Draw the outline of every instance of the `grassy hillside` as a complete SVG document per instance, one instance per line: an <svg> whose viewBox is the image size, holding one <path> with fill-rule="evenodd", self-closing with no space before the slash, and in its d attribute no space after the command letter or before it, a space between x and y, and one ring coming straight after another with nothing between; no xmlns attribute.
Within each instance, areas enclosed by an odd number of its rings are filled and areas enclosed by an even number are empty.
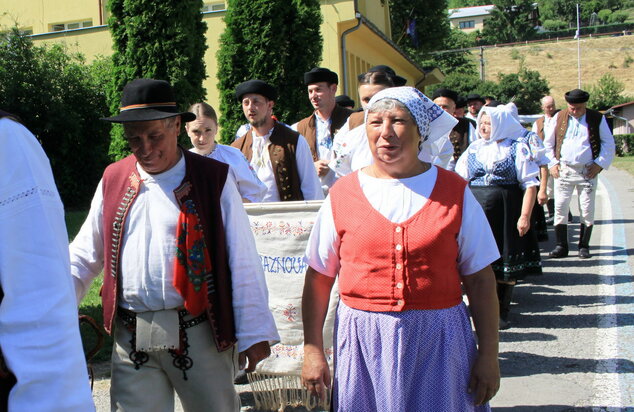
<svg viewBox="0 0 634 412"><path fill-rule="evenodd" d="M577 87L578 78L577 69L577 40L566 40L565 41L553 42L510 47L484 48L485 68L485 75L487 80L497 80L497 73L511 73L516 72L522 59L527 68L538 71L548 83L559 107L565 103L563 96L565 92ZM581 57L581 79L582 89L587 89L606 73L610 73L625 85L624 94L634 96L634 35L616 37L584 38L580 41ZM479 52L473 52L474 59L479 63Z"/></svg>

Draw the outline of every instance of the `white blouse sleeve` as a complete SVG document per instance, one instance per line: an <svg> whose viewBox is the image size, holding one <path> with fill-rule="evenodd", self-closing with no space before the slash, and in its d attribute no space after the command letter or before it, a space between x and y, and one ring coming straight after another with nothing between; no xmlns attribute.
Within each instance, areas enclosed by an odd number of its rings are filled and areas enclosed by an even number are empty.
<svg viewBox="0 0 634 412"><path fill-rule="evenodd" d="M242 204L241 198L229 173L220 198L226 240L228 260L231 274L233 305L236 329L236 336L238 340L238 350L242 352L258 342L267 341L272 344L278 342L279 338L273 317L268 306L268 291L260 259L247 215Z"/></svg>
<svg viewBox="0 0 634 412"><path fill-rule="evenodd" d="M238 149L228 146L223 146L223 148L227 148L227 153L230 157L227 162L230 166L230 171L236 183L239 192L242 198L245 198L252 202L261 202L267 191L267 187L260 180L246 158Z"/></svg>
<svg viewBox="0 0 634 412"><path fill-rule="evenodd" d="M459 254L458 255L458 267L460 274L464 276L473 274L481 270L499 258L498 247L485 214L482 208L475 198L468 186L465 187L462 217L462 222L458 237Z"/></svg>
<svg viewBox="0 0 634 412"><path fill-rule="evenodd" d="M327 196L318 213L312 230L308 240L304 258L305 263L318 272L327 276L336 277L340 267L339 253L340 239L336 231L331 205L330 196Z"/></svg>
<svg viewBox="0 0 634 412"><path fill-rule="evenodd" d="M459 158L456 163L455 168L455 172L461 176L465 180L469 181L469 174L467 161L468 159L469 150L467 149Z"/></svg>
<svg viewBox="0 0 634 412"><path fill-rule="evenodd" d="M527 144L519 142L517 144L516 151L515 164L518 182L523 189L533 186L539 186L539 167L532 157L530 149Z"/></svg>

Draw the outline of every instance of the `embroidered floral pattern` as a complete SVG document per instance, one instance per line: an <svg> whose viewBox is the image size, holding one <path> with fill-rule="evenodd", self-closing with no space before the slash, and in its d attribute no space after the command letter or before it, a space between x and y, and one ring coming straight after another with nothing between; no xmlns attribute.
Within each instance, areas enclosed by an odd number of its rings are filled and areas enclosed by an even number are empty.
<svg viewBox="0 0 634 412"><path fill-rule="evenodd" d="M297 315L297 309L294 305L290 304L288 304L284 310L282 312L283 316L286 317L287 321L291 322L295 322Z"/></svg>
<svg viewBox="0 0 634 412"><path fill-rule="evenodd" d="M264 223L256 221L251 222L251 228L255 236L275 234L288 236L291 235L297 237L305 234L309 234L315 221L300 221L302 220L292 223L281 221L278 222L268 221Z"/></svg>

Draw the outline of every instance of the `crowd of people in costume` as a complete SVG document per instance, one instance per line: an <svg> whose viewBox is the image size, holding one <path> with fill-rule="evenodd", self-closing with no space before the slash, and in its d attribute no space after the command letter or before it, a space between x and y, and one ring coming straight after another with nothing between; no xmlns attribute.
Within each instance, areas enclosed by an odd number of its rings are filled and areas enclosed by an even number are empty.
<svg viewBox="0 0 634 412"><path fill-rule="evenodd" d="M5 360L0 369L0 387L10 411L38 404L40 410L94 410L73 312L102 270L104 328L114 336L111 385L111 410L173 411L175 392L186 411L238 411L241 404L233 383L239 369L251 372L280 339L269 306L265 278L243 203L323 200L305 251L306 273L302 313L304 325L304 387L318 397L331 387L333 410L340 411L486 411L499 386L498 331L511 326L509 315L514 285L530 276L542 274L539 241L546 239L548 219L554 224L556 245L549 258L568 257L569 204L576 188L580 209L579 258L589 258L598 173L610 165L616 148L604 116L586 107L589 93L575 88L564 95L568 106L557 112L552 96L542 98L543 115L528 129L521 124L516 105L441 88L427 97L389 67L381 64L358 76L359 111L349 96L337 96L338 75L325 67L305 72L304 81L313 114L285 125L273 115L278 94L275 85L254 78L236 85L235 94L246 119L230 146L215 142L219 117L209 104L197 101L185 112L178 111L172 86L163 80L137 79L124 86L119 114L102 120L122 124L132 155L105 168L81 230L66 251L63 211L46 157L32 134L13 116L0 111L0 284L5 295L0 308L0 345ZM341 299L337 309L334 376L325 360L322 332L328 301L336 278ZM185 151L176 142L183 127L194 147ZM24 339L38 323L38 337ZM47 364L46 359L63 359L65 363Z"/></svg>

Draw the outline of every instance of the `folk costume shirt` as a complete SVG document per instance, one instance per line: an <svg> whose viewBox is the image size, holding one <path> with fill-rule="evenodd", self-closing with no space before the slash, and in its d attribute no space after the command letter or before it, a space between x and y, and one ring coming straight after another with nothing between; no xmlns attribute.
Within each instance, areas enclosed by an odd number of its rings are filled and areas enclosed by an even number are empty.
<svg viewBox="0 0 634 412"><path fill-rule="evenodd" d="M439 170L433 165L427 172L406 179L380 179L369 176L361 170L358 174L360 185L364 195L375 210L392 222L399 223L406 221L421 209L427 202L436 182ZM477 272L499 258L497 246L483 211L467 186L464 195L463 213L461 227L457 241L459 246L458 267L461 275L469 275ZM327 276L336 277L340 267L338 250L340 242L335 226L330 200L328 196L319 212L308 242L305 255L305 262L317 271Z"/></svg>
<svg viewBox="0 0 634 412"><path fill-rule="evenodd" d="M176 226L179 215L179 209L173 192L181 183L185 175L185 160L183 156L174 167L160 174L150 175L136 165L142 180L139 195L131 207L124 228L120 279L121 283L119 305L134 312L155 311L180 307L185 303L172 284L174 261L176 257ZM221 206L231 273L236 333L239 351L243 351L258 342L266 340L272 342L279 340L272 317L256 316L268 310L268 292L259 258L246 214L235 183L229 173L221 195ZM92 280L103 268L102 222L103 204L101 181L92 202L89 214L79 233L71 245L71 270L75 280L78 301L84 296Z"/></svg>
<svg viewBox="0 0 634 412"><path fill-rule="evenodd" d="M23 125L4 117L0 122L0 282L4 295L0 308L0 344L7 366L18 379L9 396L8 411L94 411L85 361L78 326L77 308L72 280L69 274L68 237L64 221L64 209L54 181L49 161L36 138Z"/></svg>
<svg viewBox="0 0 634 412"><path fill-rule="evenodd" d="M215 150L205 156L230 165L230 173L237 185L238 190L241 196L251 202L261 202L267 191L267 187L260 181L255 172L244 155L237 149L233 147L219 144L216 144Z"/></svg>
<svg viewBox="0 0 634 412"><path fill-rule="evenodd" d="M613 159L615 152L615 143L604 116L602 118L599 128L599 132L601 143L601 149L597 158L593 159L588 133L588 126L585 114L578 119L572 116L568 115L568 125L565 136L562 143L561 150L560 161L573 166L579 166L588 165L593 162L605 169L609 167ZM555 158L554 153L556 141L555 130L553 129L550 134L546 136L544 143L549 162L549 167L553 167L560 162ZM557 117L563 112L558 112Z"/></svg>
<svg viewBox="0 0 634 412"><path fill-rule="evenodd" d="M315 113L313 115L316 119L315 123L316 129L316 146L319 159L330 160L333 158L333 137L330 130L331 124L331 119L323 119ZM336 180L336 173L331 169L325 176L319 178L324 191L327 192L328 188L332 186ZM297 127L298 123L294 123L291 127L292 130L297 131Z"/></svg>
<svg viewBox="0 0 634 412"><path fill-rule="evenodd" d="M267 187L267 191L262 200L264 202L276 202L280 201L278 189L269 154L268 148L271 143L270 137L274 129L272 129L264 136L258 136L254 128L253 133L252 156L250 164L260 181ZM298 174L301 181L301 190L305 200L320 200L324 198L320 182L315 170L310 149L304 137L300 135L297 142L296 153L296 161Z"/></svg>

